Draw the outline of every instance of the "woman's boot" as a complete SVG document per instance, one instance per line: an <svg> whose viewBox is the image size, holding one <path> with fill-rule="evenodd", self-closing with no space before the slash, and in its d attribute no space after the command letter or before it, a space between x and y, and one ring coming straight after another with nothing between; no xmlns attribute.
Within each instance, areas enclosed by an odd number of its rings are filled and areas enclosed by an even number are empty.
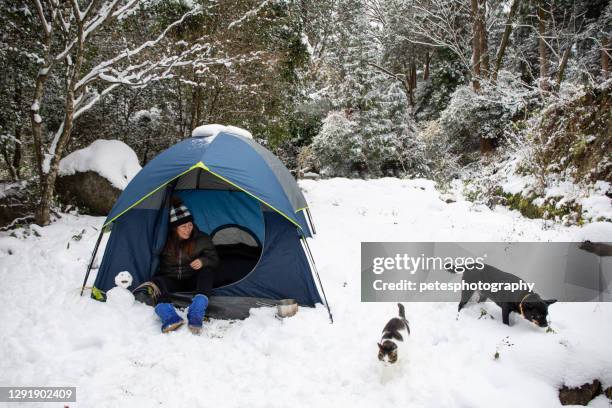
<svg viewBox="0 0 612 408"><path fill-rule="evenodd" d="M155 308L156 313L160 318L162 323L161 332L166 333L178 329L184 322L182 318L178 315L173 305L169 303L159 303Z"/></svg>
<svg viewBox="0 0 612 408"><path fill-rule="evenodd" d="M193 299L191 304L189 307L187 315L188 319L188 326L190 330L193 334L200 334L202 330L202 324L205 314L206 309L208 305L208 299L205 295L201 294L197 294Z"/></svg>

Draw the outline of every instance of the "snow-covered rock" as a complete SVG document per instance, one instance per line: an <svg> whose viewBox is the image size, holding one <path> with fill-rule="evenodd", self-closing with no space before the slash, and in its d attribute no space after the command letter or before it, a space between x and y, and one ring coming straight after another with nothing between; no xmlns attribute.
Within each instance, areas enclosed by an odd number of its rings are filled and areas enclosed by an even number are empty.
<svg viewBox="0 0 612 408"><path fill-rule="evenodd" d="M141 168L136 153L128 146L121 141L113 140L97 140L87 147L69 154L60 163L60 173L56 186L60 201L67 205L76 205L86 213L94 215L107 215L122 191Z"/></svg>
<svg viewBox="0 0 612 408"><path fill-rule="evenodd" d="M301 178L303 179L310 180L318 180L321 178L319 174L318 173L310 172L305 172L302 176Z"/></svg>
<svg viewBox="0 0 612 408"><path fill-rule="evenodd" d="M34 191L31 181L24 181L5 183L0 183L0 228L10 226L20 222L29 221L33 216L35 208L39 201L39 197L32 193Z"/></svg>
<svg viewBox="0 0 612 408"><path fill-rule="evenodd" d="M125 188L129 182L141 169L136 153L126 144L117 140L108 140L100 139L93 142L90 146L73 152L61 160L60 165L60 176L72 175L78 172L83 172L92 171L100 175L110 181L113 186L121 190Z"/></svg>

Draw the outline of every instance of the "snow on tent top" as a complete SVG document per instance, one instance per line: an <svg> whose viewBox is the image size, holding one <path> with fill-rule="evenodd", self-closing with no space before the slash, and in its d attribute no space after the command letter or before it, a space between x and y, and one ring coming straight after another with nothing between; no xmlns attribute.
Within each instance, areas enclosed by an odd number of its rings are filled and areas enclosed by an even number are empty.
<svg viewBox="0 0 612 408"><path fill-rule="evenodd" d="M233 126L207 125L194 129L192 137L180 142L161 153L148 163L134 178L125 189L108 215L104 227L108 226L132 208L160 208L164 187L174 182L184 184L191 181L194 188L207 188L232 189L244 192L292 222L307 238L312 235L303 213L307 207L307 203L293 176L276 156L253 140L249 132ZM200 168L201 172L192 172Z"/></svg>
<svg viewBox="0 0 612 408"><path fill-rule="evenodd" d="M125 189L129 182L141 169L136 153L128 146L123 142L116 140L105 140L101 139L95 141L89 146L83 149L78 150L70 154L61 160L59 172L60 175L70 175L80 172L92 171L97 173L108 180L117 188L121 190Z"/></svg>
<svg viewBox="0 0 612 408"><path fill-rule="evenodd" d="M207 125L200 126L193 130L192 137L214 137L217 133L224 132L231 133L243 136L248 138L253 139L252 134L248 131L244 129L237 127L231 125L227 126L216 124L211 124Z"/></svg>

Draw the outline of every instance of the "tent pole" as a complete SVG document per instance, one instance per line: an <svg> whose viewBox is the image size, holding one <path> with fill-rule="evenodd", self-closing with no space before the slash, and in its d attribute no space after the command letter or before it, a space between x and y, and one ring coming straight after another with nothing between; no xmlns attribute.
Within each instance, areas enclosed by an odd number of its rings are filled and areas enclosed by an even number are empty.
<svg viewBox="0 0 612 408"><path fill-rule="evenodd" d="M302 234L301 238L303 241L307 251L307 254L315 272L318 282L322 292L326 307L328 311L330 321L333 325L333 317L330 308L319 274L315 263L314 258L307 242L306 238Z"/></svg>
<svg viewBox="0 0 612 408"><path fill-rule="evenodd" d="M85 286L87 281L94 262L101 240L104 233L104 228L102 228L98 238L90 261L87 269L80 294L80 296L82 296L84 291Z"/></svg>
<svg viewBox="0 0 612 408"><path fill-rule="evenodd" d="M314 225L312 222L312 220L306 211L304 211L304 217L309 228L311 232L311 234L313 237L316 233L314 226Z"/></svg>
<svg viewBox="0 0 612 408"><path fill-rule="evenodd" d="M312 216L308 207L306 207L306 212L311 225L313 234L316 234L316 230L314 224L314 222Z"/></svg>

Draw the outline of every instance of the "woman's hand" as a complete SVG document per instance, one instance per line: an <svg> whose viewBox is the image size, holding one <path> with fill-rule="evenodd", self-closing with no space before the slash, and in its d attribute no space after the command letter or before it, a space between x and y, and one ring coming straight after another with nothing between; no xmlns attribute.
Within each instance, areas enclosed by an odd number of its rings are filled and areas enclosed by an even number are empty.
<svg viewBox="0 0 612 408"><path fill-rule="evenodd" d="M190 267L195 270L197 270L201 269L203 265L201 260L200 259L196 259L190 263Z"/></svg>

